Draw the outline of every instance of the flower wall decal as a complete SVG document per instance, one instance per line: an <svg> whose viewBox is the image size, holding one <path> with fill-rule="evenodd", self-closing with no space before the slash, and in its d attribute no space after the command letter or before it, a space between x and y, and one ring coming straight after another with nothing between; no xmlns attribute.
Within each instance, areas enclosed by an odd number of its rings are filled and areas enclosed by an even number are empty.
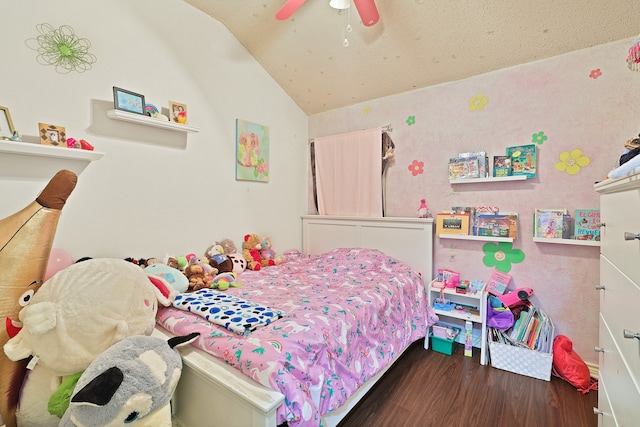
<svg viewBox="0 0 640 427"><path fill-rule="evenodd" d="M408 166L409 171L411 172L413 176L416 176L423 173L424 171L424 162L416 160L412 160L414 161Z"/></svg>
<svg viewBox="0 0 640 427"><path fill-rule="evenodd" d="M561 172L565 172L570 175L575 175L581 171L581 167L587 167L590 163L590 157L583 155L583 151L580 149L575 149L570 152L563 152L559 154L560 162L556 163L555 169Z"/></svg>
<svg viewBox="0 0 640 427"><path fill-rule="evenodd" d="M589 77L593 79L597 79L598 77L602 76L602 73L600 69L598 68L591 71Z"/></svg>
<svg viewBox="0 0 640 427"><path fill-rule="evenodd" d="M63 25L56 30L49 24L44 23L35 26L40 34L36 39L28 39L26 43L28 47L38 52L37 61L43 65L54 65L57 72L65 74L72 71L83 72L91 69L93 63L97 61L96 56L88 52L91 45L88 39L79 38L71 27L67 25Z"/></svg>
<svg viewBox="0 0 640 427"><path fill-rule="evenodd" d="M472 111L481 111L488 102L488 98L481 94L479 94L474 97L472 97L469 101L469 110Z"/></svg>
<svg viewBox="0 0 640 427"><path fill-rule="evenodd" d="M532 143L535 143L539 145L541 145L549 138L543 133L545 132L541 131L537 133L534 133L532 136Z"/></svg>
<svg viewBox="0 0 640 427"><path fill-rule="evenodd" d="M416 123L415 116L408 116L408 119L407 117L406 122L408 126L411 126Z"/></svg>
<svg viewBox="0 0 640 427"><path fill-rule="evenodd" d="M524 252L521 250L513 248L513 244L509 242L502 242L496 243L490 242L483 245L483 251L485 255L482 262L488 267L494 267L498 270L507 273L511 270L511 263L519 263L523 261L525 257Z"/></svg>
<svg viewBox="0 0 640 427"><path fill-rule="evenodd" d="M369 114L370 112L370 108L369 106L365 106L363 109L363 113L365 114Z"/></svg>

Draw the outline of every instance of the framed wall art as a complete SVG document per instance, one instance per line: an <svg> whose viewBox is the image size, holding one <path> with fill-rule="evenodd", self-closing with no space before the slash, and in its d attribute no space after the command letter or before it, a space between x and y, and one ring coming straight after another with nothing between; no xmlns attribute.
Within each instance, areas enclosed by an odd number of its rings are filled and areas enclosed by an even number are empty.
<svg viewBox="0 0 640 427"><path fill-rule="evenodd" d="M3 139L11 139L12 136L15 130L13 125L9 111L7 107L0 106L0 137Z"/></svg>
<svg viewBox="0 0 640 427"><path fill-rule="evenodd" d="M173 101L169 101L170 121L182 124L187 124L188 120L187 119L187 107L185 104L179 103Z"/></svg>
<svg viewBox="0 0 640 427"><path fill-rule="evenodd" d="M265 182L269 182L269 127L243 120L237 118L236 123L236 179L254 181Z"/></svg>
<svg viewBox="0 0 640 427"><path fill-rule="evenodd" d="M41 144L45 145L56 146L62 146L66 147L66 132L64 127L52 125L51 124L39 123L39 132L40 140Z"/></svg>
<svg viewBox="0 0 640 427"><path fill-rule="evenodd" d="M145 115L145 99L144 95L136 93L120 88L113 86L114 108L120 110L138 114Z"/></svg>

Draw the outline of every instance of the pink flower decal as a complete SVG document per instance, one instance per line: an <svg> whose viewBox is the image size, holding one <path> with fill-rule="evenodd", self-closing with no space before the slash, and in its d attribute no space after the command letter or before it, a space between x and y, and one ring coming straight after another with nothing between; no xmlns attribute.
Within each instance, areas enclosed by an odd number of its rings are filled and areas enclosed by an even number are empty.
<svg viewBox="0 0 640 427"><path fill-rule="evenodd" d="M593 70L592 70L589 76L590 78L595 79L596 79L602 75L602 73L600 69L598 68Z"/></svg>
<svg viewBox="0 0 640 427"><path fill-rule="evenodd" d="M414 161L408 166L409 171L411 171L412 175L415 176L422 174L424 171L424 162L416 160L412 160Z"/></svg>

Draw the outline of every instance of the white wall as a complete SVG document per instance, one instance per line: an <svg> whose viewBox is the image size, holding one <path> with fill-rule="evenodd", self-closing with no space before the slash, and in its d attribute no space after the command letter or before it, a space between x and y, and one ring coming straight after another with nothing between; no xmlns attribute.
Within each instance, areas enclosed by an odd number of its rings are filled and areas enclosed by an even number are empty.
<svg viewBox="0 0 640 427"><path fill-rule="evenodd" d="M301 247L300 215L306 213L307 117L223 25L187 4L170 0L31 0L27 2L0 0L3 22L0 31L3 61L0 73L0 104L9 108L15 127L28 139L37 138L39 122L64 126L69 136L89 141L105 157L89 165L79 176L78 184L64 208L53 246L67 250L73 256L162 257L167 253L181 255L191 252L201 254L212 241L230 237L239 247L243 234L254 233L270 236L277 252ZM112 108L112 85L146 95L146 101L165 108L170 100L188 104L189 124L201 130L188 136L106 119L105 110ZM25 41L38 36L36 24L71 25L77 36L88 39L97 62L85 73L58 74L54 67L41 65L36 61L37 53L26 46ZM235 118L270 126L270 183L235 181ZM0 218L10 215L33 201L49 179L9 176L0 172ZM24 168L33 168L35 163L27 161Z"/></svg>

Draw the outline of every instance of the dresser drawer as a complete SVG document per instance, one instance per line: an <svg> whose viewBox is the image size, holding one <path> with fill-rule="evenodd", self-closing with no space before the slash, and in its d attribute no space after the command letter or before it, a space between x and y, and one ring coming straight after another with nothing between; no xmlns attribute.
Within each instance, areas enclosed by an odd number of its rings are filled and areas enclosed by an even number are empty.
<svg viewBox="0 0 640 427"><path fill-rule="evenodd" d="M598 399L602 404L604 413L602 420L604 426L610 425L610 415L607 411L609 405L617 426L637 426L640 419L640 393L634 383L622 358L618 352L609 330L605 322L601 316L600 323L600 346L605 349L599 356L599 370L600 380L605 386L606 393L599 393ZM608 398L608 402L603 400Z"/></svg>
<svg viewBox="0 0 640 427"><path fill-rule="evenodd" d="M640 384L640 339L625 339L623 332L626 329L633 332L640 332L640 288L627 277L615 266L608 261L605 257L601 255L600 270L601 284L606 288L600 291L600 314L605 321L622 356L633 373L636 383Z"/></svg>
<svg viewBox="0 0 640 427"><path fill-rule="evenodd" d="M628 191L602 194L600 199L601 221L606 224L601 230L601 253L628 275L635 283L640 283L640 239L624 240L625 232L640 234L640 190L630 190Z"/></svg>

